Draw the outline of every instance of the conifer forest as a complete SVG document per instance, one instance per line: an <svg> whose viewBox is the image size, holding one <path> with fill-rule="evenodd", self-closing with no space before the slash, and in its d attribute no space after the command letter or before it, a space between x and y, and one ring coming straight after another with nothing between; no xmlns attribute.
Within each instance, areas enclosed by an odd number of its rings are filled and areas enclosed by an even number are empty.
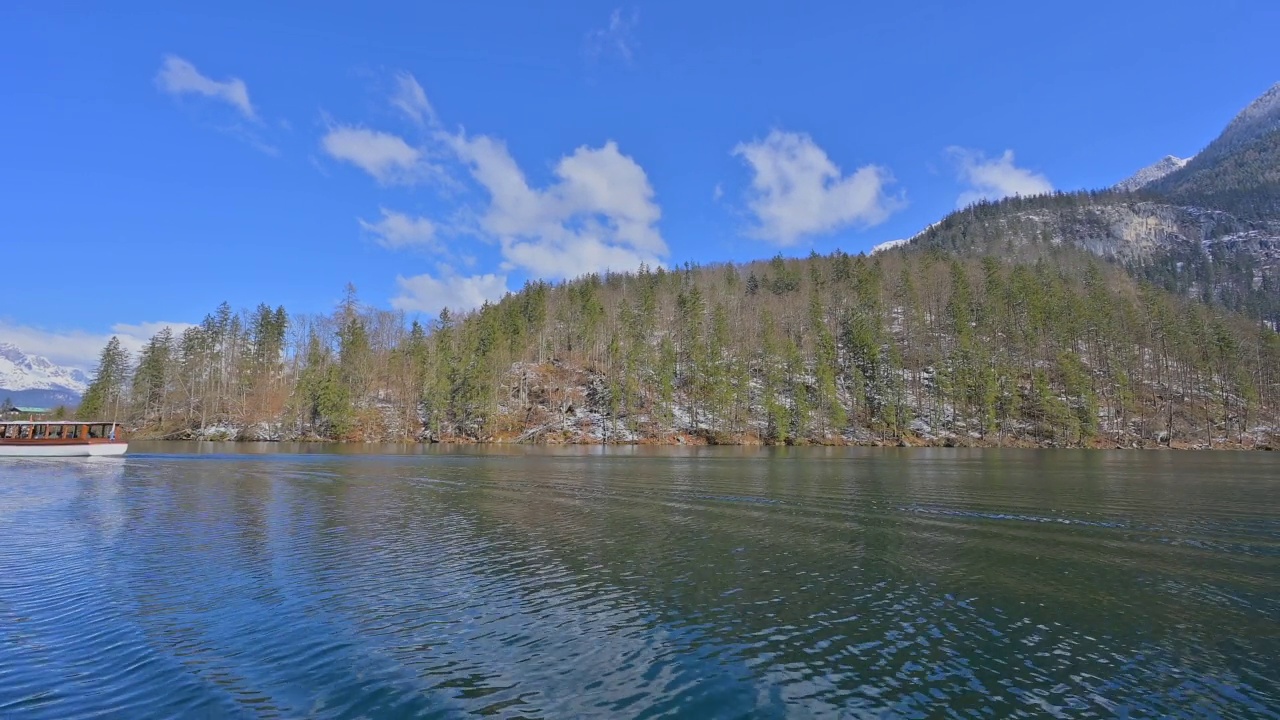
<svg viewBox="0 0 1280 720"><path fill-rule="evenodd" d="M362 304L353 286L330 315L291 315L282 307L237 311L225 304L182 333L161 331L133 358L114 340L103 350L93 384L78 411L81 416L128 419L138 437L215 439L470 442L608 443L1260 447L1273 444L1280 411L1280 337L1267 319L1168 289L1082 250L1032 239L1033 253L951 252L935 241L859 256L842 253L757 262L595 274L558 284L537 282L473 311L417 320Z"/></svg>

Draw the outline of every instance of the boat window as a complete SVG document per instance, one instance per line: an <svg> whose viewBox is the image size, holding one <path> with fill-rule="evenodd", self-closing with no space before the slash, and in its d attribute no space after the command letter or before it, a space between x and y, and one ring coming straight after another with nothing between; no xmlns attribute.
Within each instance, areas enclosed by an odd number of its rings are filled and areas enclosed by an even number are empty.
<svg viewBox="0 0 1280 720"><path fill-rule="evenodd" d="M46 437L52 439L62 439L63 430L63 426L48 426Z"/></svg>
<svg viewBox="0 0 1280 720"><path fill-rule="evenodd" d="M66 426L65 438L70 439L78 439L80 436L80 432L81 426L77 425Z"/></svg>
<svg viewBox="0 0 1280 720"><path fill-rule="evenodd" d="M102 425L89 425L89 438L103 438Z"/></svg>
<svg viewBox="0 0 1280 720"><path fill-rule="evenodd" d="M32 436L32 431L33 427L28 425L20 426L20 439L30 439Z"/></svg>

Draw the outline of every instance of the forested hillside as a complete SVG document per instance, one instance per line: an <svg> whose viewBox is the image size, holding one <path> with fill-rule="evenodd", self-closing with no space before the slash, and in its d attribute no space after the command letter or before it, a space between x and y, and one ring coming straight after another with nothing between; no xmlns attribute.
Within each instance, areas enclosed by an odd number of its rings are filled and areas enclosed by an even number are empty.
<svg viewBox="0 0 1280 720"><path fill-rule="evenodd" d="M1201 155L1194 158L1182 169L1156 181L1145 188L1172 202L1180 204L1193 204L1227 211L1244 218L1254 219L1273 218L1280 214L1280 131L1274 131L1239 147L1235 152L1220 157Z"/></svg>
<svg viewBox="0 0 1280 720"><path fill-rule="evenodd" d="M225 306L179 337L161 332L132 365L114 342L80 413L127 417L145 433L169 437L328 438L354 440L529 441L538 442L895 443L1090 445L1268 445L1280 411L1280 336L1259 323L1135 282L1123 272L1069 246L1049 245L1036 263L904 249L868 257L843 254L805 259L590 276L562 285L537 284L464 316L445 314L427 326L360 305L353 290L330 317L288 317L281 308L234 314Z"/></svg>
<svg viewBox="0 0 1280 720"><path fill-rule="evenodd" d="M1099 191L1057 194L979 203L949 216L912 240L912 247L943 250L949 253L987 255L1033 262L1048 258L1054 247L1067 245L1113 262L1138 279L1185 297L1234 311L1273 324L1280 322L1280 222L1265 220L1243 220L1228 213L1203 207L1173 205L1150 192L1132 193Z"/></svg>
<svg viewBox="0 0 1280 720"><path fill-rule="evenodd" d="M133 364L117 341L107 346L80 415L129 419L144 433L165 437L324 438L356 440L587 442L828 443L1270 446L1280 425L1280 89L1278 84L1238 114L1219 137L1190 161L1142 171L1121 190L1066 193L979 203L952 214L900 247L871 256L832 256L589 276L558 285L538 283L463 316L446 313L426 324L360 305L353 288L331 316L289 316L282 307L235 313L226 305L181 336L159 333Z"/></svg>
<svg viewBox="0 0 1280 720"><path fill-rule="evenodd" d="M1241 111L1214 140L1181 168L1150 183L1144 189L1176 204L1200 206L1225 211L1248 220L1280 218L1280 83L1277 83Z"/></svg>

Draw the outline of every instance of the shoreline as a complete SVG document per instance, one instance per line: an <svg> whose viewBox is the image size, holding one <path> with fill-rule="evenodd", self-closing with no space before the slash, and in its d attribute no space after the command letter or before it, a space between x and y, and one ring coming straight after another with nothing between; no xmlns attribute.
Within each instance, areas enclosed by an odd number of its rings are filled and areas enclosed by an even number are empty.
<svg viewBox="0 0 1280 720"><path fill-rule="evenodd" d="M806 441L785 443L763 442L755 439L733 442L709 441L703 437L678 435L668 438L649 438L625 441L575 440L530 442L511 438L476 439L461 437L446 437L438 439L337 439L314 436L293 438L231 437L226 436L204 437L149 436L142 434L130 436L130 441L147 442L192 442L332 444L354 446L368 445L469 446L578 447L723 447L746 448L784 447L793 448L916 448L1058 450L1206 451L1271 452L1278 448L1275 443L1256 440L1252 443L1226 441L1209 444L1175 440L1171 442L1137 441L1124 445L1113 440L1097 439L1089 442L1064 444L1009 438L1001 442L961 437L930 438L908 437L893 439L865 441L844 440L822 442Z"/></svg>

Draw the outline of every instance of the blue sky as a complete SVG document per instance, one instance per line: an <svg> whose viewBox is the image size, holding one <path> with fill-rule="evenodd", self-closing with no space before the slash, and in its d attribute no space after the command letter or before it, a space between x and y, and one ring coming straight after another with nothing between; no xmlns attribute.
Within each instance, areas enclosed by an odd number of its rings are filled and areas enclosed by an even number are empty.
<svg viewBox="0 0 1280 720"><path fill-rule="evenodd" d="M519 288L530 277L559 278L606 267L749 259L841 249L852 252L912 234L974 197L1109 185L1167 154L1191 155L1210 140L1238 110L1280 78L1274 39L1280 8L1274 2L1078 2L1070 8L1025 2L933 3L585 2L553 3L267 3L7 3L0 7L0 127L0 235L9 301L0 311L0 338L66 363L86 365L112 331L138 342L160 325L196 322L224 299L239 309L265 302L303 313L328 312L351 281L366 302L423 317Z"/></svg>

